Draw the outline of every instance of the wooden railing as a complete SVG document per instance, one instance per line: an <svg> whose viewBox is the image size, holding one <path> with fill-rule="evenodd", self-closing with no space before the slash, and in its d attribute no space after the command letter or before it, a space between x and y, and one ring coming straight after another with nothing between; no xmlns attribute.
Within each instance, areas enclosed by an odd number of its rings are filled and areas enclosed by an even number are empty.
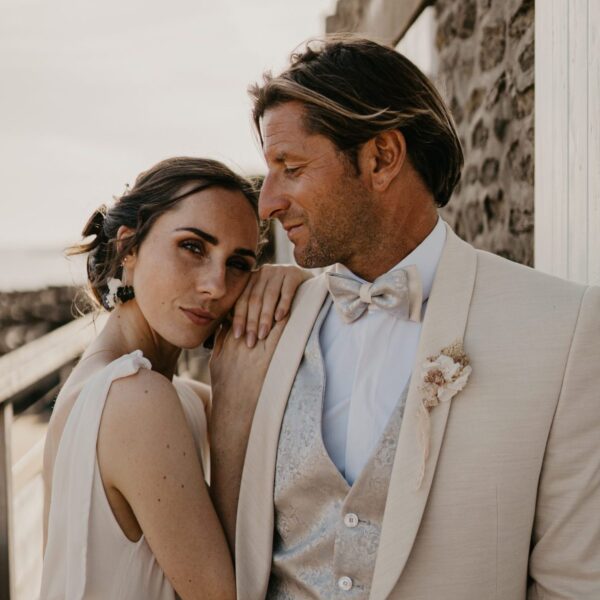
<svg viewBox="0 0 600 600"><path fill-rule="evenodd" d="M13 464L12 445L13 421L19 419L17 412L38 399L48 396L49 390L58 389L64 369L75 361L104 325L107 314L84 316L0 358L0 600L16 600L16 562L19 557L15 556L14 497L36 477L41 475L44 439L37 440L17 463ZM42 559L40 547L38 561Z"/></svg>

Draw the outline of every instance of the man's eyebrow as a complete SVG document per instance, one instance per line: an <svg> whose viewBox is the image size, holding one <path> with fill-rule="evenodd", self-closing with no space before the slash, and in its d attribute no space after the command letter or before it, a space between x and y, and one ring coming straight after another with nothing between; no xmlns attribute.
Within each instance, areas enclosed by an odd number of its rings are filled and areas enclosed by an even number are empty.
<svg viewBox="0 0 600 600"><path fill-rule="evenodd" d="M183 227L179 228L176 228L175 231L187 231L192 233L203 239L212 245L218 245L220 241L216 237L198 228L194 227ZM233 253L243 256L247 256L252 258L256 260L257 258L256 254L253 250L246 248L236 248Z"/></svg>

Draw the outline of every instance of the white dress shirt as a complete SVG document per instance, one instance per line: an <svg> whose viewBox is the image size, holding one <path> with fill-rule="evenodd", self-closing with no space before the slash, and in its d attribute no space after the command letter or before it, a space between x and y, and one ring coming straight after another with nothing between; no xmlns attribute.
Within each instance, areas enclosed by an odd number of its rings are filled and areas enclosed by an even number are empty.
<svg viewBox="0 0 600 600"><path fill-rule="evenodd" d="M326 379L322 421L323 441L332 461L351 486L369 459L387 423L411 376L421 331L422 323L402 320L372 305L360 318L351 323L344 323L333 304L325 318L320 334L320 341L325 367ZM446 238L445 223L439 218L436 225L424 241L391 270L413 265L418 268L423 288L423 317ZM341 265L335 265L335 271L349 275L359 281L365 282Z"/></svg>

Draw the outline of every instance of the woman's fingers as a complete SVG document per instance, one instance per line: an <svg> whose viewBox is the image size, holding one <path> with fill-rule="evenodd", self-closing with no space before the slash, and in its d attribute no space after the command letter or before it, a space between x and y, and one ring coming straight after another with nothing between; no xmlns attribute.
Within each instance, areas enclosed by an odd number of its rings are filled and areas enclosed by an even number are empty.
<svg viewBox="0 0 600 600"><path fill-rule="evenodd" d="M258 339L262 340L268 336L275 320L275 313L282 290L285 286L286 275L282 273L279 277L271 277L266 284L262 297L262 304L260 311L258 330Z"/></svg>
<svg viewBox="0 0 600 600"><path fill-rule="evenodd" d="M234 313L232 322L233 334L235 339L240 338L246 330L246 322L250 295L258 278L259 272L253 272L244 290L236 302L234 309Z"/></svg>
<svg viewBox="0 0 600 600"><path fill-rule="evenodd" d="M259 337L259 322L261 318L264 303L270 304L270 298L273 293L273 286L278 290L281 286L281 276L277 271L272 268L267 268L263 267L258 278L249 295L246 319L246 342L249 348L253 347ZM274 305L273 303L272 313L274 310Z"/></svg>
<svg viewBox="0 0 600 600"><path fill-rule="evenodd" d="M308 272L294 266L286 265L264 265L261 269L253 273L246 287L234 307L233 326L233 335L237 339L246 333L246 343L249 348L253 347L257 341L268 337L274 322L279 322L289 314L294 296L299 286L312 275Z"/></svg>
<svg viewBox="0 0 600 600"><path fill-rule="evenodd" d="M278 322L288 315L296 292L299 286L306 278L300 278L297 276L287 276L284 278L280 293L279 300L276 311L273 318Z"/></svg>

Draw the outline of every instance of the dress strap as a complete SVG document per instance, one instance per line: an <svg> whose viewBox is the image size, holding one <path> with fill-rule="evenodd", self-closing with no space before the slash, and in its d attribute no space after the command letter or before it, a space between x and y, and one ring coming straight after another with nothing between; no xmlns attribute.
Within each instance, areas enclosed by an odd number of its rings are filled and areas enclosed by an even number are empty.
<svg viewBox="0 0 600 600"><path fill-rule="evenodd" d="M139 349L115 360L92 377L83 388L73 406L66 422L59 445L55 461L49 521L48 542L52 537L62 548L56 547L48 550L62 553L66 571L66 600L81 600L85 593L89 520L90 516L98 432L106 399L113 381L135 374L142 368L151 369L151 365ZM56 528L54 532L49 528Z"/></svg>

